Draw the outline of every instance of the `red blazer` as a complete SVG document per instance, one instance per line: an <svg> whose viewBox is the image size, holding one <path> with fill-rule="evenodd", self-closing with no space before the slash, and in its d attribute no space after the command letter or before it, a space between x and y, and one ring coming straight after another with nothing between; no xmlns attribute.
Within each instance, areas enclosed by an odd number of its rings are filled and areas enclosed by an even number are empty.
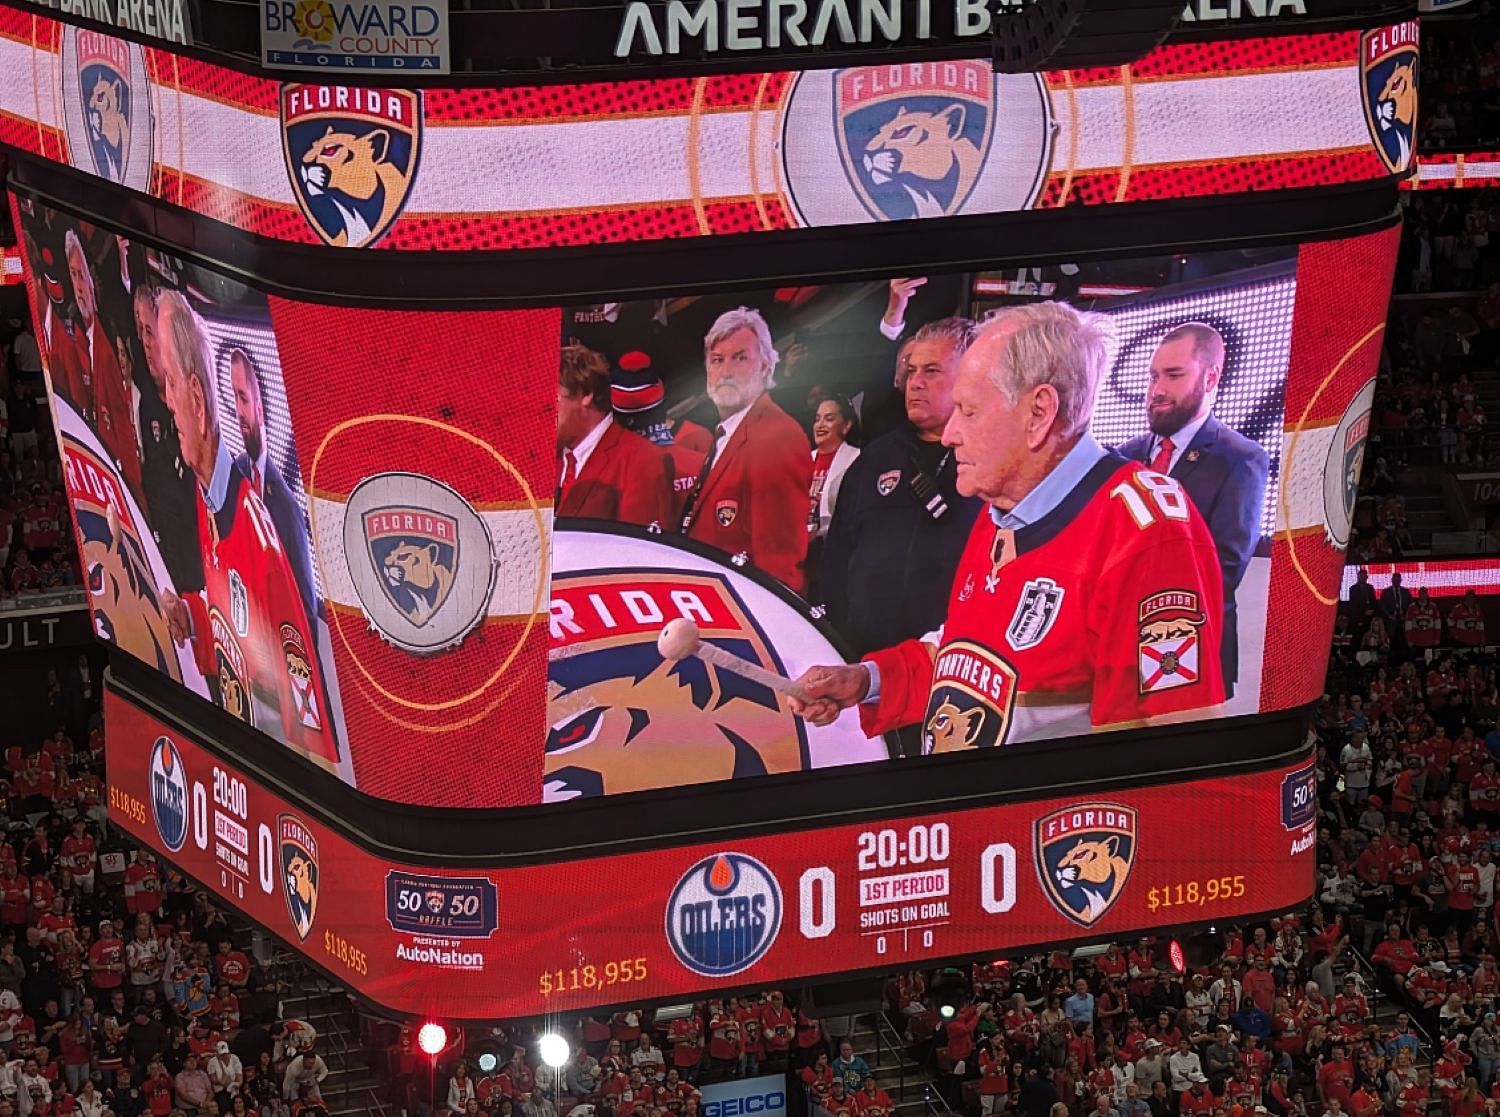
<svg viewBox="0 0 1500 1117"><path fill-rule="evenodd" d="M119 463L127 484L139 498L141 491L141 469L130 388L126 381L110 338L100 322L95 321L92 352L85 355L92 373L95 414L95 427L105 447ZM80 331L76 334L79 352L83 354L88 342L88 333Z"/></svg>
<svg viewBox="0 0 1500 1117"><path fill-rule="evenodd" d="M654 522L664 531L670 531L673 524L673 468L668 454L645 438L623 428L617 421L610 424L584 465L579 476L562 497L556 510L558 515L597 518L648 526Z"/></svg>
<svg viewBox="0 0 1500 1117"><path fill-rule="evenodd" d="M694 521L687 536L733 555L744 551L752 564L800 594L805 588L804 567L808 544L809 495L813 465L810 442L799 424L784 412L765 394L751 406L713 465L694 508Z"/></svg>
<svg viewBox="0 0 1500 1117"><path fill-rule="evenodd" d="M94 406L92 387L86 377L84 365L85 359L81 340L69 332L68 325L63 316L55 313L49 306L41 312L44 319L42 337L46 338L46 366L53 390L73 404L82 417L89 416ZM50 332L44 328L50 325Z"/></svg>

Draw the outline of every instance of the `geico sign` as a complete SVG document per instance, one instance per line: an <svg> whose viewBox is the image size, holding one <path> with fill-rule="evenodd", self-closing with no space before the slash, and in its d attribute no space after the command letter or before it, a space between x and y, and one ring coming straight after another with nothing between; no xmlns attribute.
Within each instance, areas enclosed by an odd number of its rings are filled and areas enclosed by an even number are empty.
<svg viewBox="0 0 1500 1117"><path fill-rule="evenodd" d="M781 1091L772 1091L762 1094L754 1094L739 1098L728 1098L716 1101L705 1101L702 1106L703 1117L742 1117L746 1115L779 1112L786 1108L786 1094Z"/></svg>

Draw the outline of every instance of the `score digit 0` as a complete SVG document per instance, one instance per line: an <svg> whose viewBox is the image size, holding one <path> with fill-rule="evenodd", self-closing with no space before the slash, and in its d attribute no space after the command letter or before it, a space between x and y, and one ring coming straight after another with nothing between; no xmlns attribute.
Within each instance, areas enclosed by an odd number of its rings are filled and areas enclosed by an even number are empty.
<svg viewBox="0 0 1500 1117"><path fill-rule="evenodd" d="M804 937L811 940L826 938L835 932L837 923L836 874L829 866L814 866L804 871L799 879L799 930ZM1016 851L1009 842L992 843L983 849L979 857L980 901L982 909L989 914L1005 914L1012 910L1016 902Z"/></svg>

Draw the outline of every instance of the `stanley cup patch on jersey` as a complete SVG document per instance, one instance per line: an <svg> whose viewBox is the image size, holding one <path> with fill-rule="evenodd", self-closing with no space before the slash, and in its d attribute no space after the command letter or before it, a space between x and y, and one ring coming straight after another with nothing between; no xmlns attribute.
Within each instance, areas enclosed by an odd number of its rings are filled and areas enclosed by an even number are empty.
<svg viewBox="0 0 1500 1117"><path fill-rule="evenodd" d="M1007 641L1013 650L1020 651L1038 645L1050 631L1062 605L1064 590L1048 577L1029 580L1022 590L1018 604L1006 633Z"/></svg>
<svg viewBox="0 0 1500 1117"><path fill-rule="evenodd" d="M1140 603L1138 616L1140 627L1138 655L1141 693L1145 694L1193 684L1199 680L1201 632L1204 619L1196 592L1185 590L1168 590L1150 596Z"/></svg>
<svg viewBox="0 0 1500 1117"><path fill-rule="evenodd" d="M922 730L923 754L948 752L999 745L1005 740L1016 698L1017 678L1015 670L999 656L981 645L968 641L957 641L940 648L935 660L933 682Z"/></svg>

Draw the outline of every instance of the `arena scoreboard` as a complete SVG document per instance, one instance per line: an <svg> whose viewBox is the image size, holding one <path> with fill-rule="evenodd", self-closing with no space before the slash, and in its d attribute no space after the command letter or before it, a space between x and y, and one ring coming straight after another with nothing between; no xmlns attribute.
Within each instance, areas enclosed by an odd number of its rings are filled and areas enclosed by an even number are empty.
<svg viewBox="0 0 1500 1117"><path fill-rule="evenodd" d="M474 1021L669 999L1287 911L1310 896L1315 820L1304 710L1320 693L1369 420L1396 247L1399 185L1412 174L1420 47L1416 24L1358 12L1214 39L1201 20L1114 63L1021 72L973 54L603 81L338 85L298 80L0 2L0 74L0 140L95 631L111 648L106 737L110 817L134 837L387 1011ZM1050 503L1010 506L984 486L1030 436L981 437L988 416L940 371L961 323L995 311L1080 337L1088 387L1068 397L1075 450L1045 466ZM820 684L865 660L864 686L838 710L803 705ZM865 439L835 452L826 432L857 416ZM1177 408L1195 416L1173 449L1156 441ZM1175 398L1158 382L1189 365L1200 378Z"/></svg>

